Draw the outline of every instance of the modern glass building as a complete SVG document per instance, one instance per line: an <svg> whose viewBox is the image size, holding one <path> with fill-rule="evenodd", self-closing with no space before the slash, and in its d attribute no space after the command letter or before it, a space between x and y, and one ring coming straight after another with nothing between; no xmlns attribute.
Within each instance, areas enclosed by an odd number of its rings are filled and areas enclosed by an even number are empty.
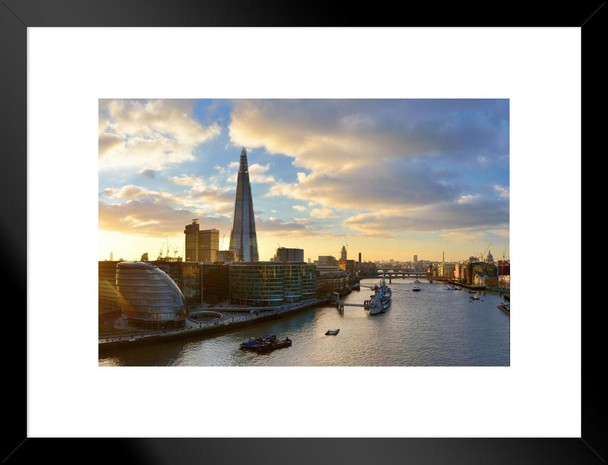
<svg viewBox="0 0 608 465"><path fill-rule="evenodd" d="M284 269L284 303L292 303L301 300L302 292L302 283L303 273L300 265L294 264L285 264Z"/></svg>
<svg viewBox="0 0 608 465"><path fill-rule="evenodd" d="M237 184L233 222L233 227L231 232L229 249L234 252L237 261L248 262L257 262L259 259L252 197L250 181L248 171L247 153L244 147L241 152L239 170L237 180Z"/></svg>
<svg viewBox="0 0 608 465"><path fill-rule="evenodd" d="M146 262L119 262L116 268L116 283L123 316L127 319L142 323L148 326L158 326L182 324L185 317L184 296L177 285L170 276L158 268Z"/></svg>
<svg viewBox="0 0 608 465"><path fill-rule="evenodd" d="M116 268L118 261L98 261L98 287L99 309L99 316L112 313L118 315L121 310L116 287Z"/></svg>
<svg viewBox="0 0 608 465"><path fill-rule="evenodd" d="M314 298L316 287L316 277L315 266L311 264L294 264L271 262L259 262L255 263L237 263L229 265L229 278L231 303L256 307L277 306Z"/></svg>
<svg viewBox="0 0 608 465"><path fill-rule="evenodd" d="M215 304L223 301L229 298L230 293L229 282L229 266L222 264L201 264L200 279L200 287L202 300L203 302Z"/></svg>
<svg viewBox="0 0 608 465"><path fill-rule="evenodd" d="M316 266L313 264L304 264L300 265L302 276L302 300L306 300L314 298L316 293Z"/></svg>
<svg viewBox="0 0 608 465"><path fill-rule="evenodd" d="M258 262L256 263L237 263L229 265L229 274L231 303L252 306L279 306L283 304L284 294L285 266L272 262Z"/></svg>

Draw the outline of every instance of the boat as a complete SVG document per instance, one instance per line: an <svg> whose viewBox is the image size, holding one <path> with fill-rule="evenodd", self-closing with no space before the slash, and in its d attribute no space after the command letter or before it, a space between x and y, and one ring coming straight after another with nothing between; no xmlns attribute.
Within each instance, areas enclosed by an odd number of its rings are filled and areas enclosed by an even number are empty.
<svg viewBox="0 0 608 465"><path fill-rule="evenodd" d="M240 348L243 349L255 350L258 347L269 342L273 342L277 339L275 335L269 335L261 337L252 337L248 340L240 344Z"/></svg>
<svg viewBox="0 0 608 465"><path fill-rule="evenodd" d="M278 349L291 346L293 342L287 337L282 340L278 340L268 341L261 345L255 347L255 351L259 353L272 351Z"/></svg>
<svg viewBox="0 0 608 465"><path fill-rule="evenodd" d="M415 279L414 282L414 284L420 284L420 281L417 279Z"/></svg>
<svg viewBox="0 0 608 465"><path fill-rule="evenodd" d="M510 316L510 304L509 302L505 302L498 305L497 306L499 309L505 313Z"/></svg>
<svg viewBox="0 0 608 465"><path fill-rule="evenodd" d="M329 335L337 335L339 333L340 329L336 329L334 330L328 329L325 334L326 336Z"/></svg>
<svg viewBox="0 0 608 465"><path fill-rule="evenodd" d="M381 290L383 294L384 297L388 297L389 301L392 295L392 290L387 286L385 281L383 277L379 290Z"/></svg>
<svg viewBox="0 0 608 465"><path fill-rule="evenodd" d="M412 291L416 291L416 292L421 290L419 286L414 286L412 289Z"/></svg>
<svg viewBox="0 0 608 465"><path fill-rule="evenodd" d="M374 286L375 291L374 295L370 296L370 300L365 302L364 306L368 311L370 315L373 315L385 312L389 308L391 304L391 299L392 293L391 289L387 286L384 279L383 279L380 286Z"/></svg>
<svg viewBox="0 0 608 465"><path fill-rule="evenodd" d="M382 300L383 311L387 311L391 304L391 300L390 297L384 297Z"/></svg>
<svg viewBox="0 0 608 465"><path fill-rule="evenodd" d="M382 302L381 297L378 293L376 296L371 296L373 297L369 302L367 309L370 315L374 315L385 312L384 306Z"/></svg>
<svg viewBox="0 0 608 465"><path fill-rule="evenodd" d="M447 285L449 286L446 286L446 290L455 290L455 287L451 285Z"/></svg>
<svg viewBox="0 0 608 465"><path fill-rule="evenodd" d="M480 297L478 296L470 296L469 299L470 302L475 301L479 301L480 299Z"/></svg>
<svg viewBox="0 0 608 465"><path fill-rule="evenodd" d="M456 291L460 291L463 289L460 287L454 286L454 289L452 289Z"/></svg>
<svg viewBox="0 0 608 465"><path fill-rule="evenodd" d="M471 290L467 291L471 294L476 294L477 292L478 291Z"/></svg>

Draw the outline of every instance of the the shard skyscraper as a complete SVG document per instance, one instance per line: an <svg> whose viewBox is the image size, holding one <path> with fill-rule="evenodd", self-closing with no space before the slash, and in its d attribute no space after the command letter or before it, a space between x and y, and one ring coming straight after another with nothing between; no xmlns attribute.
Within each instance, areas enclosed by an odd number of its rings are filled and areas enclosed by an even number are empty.
<svg viewBox="0 0 608 465"><path fill-rule="evenodd" d="M233 224L230 239L230 250L234 252L237 261L250 262L255 262L259 261L253 205L250 181L248 171L247 153L244 147L240 155L240 163L238 175Z"/></svg>

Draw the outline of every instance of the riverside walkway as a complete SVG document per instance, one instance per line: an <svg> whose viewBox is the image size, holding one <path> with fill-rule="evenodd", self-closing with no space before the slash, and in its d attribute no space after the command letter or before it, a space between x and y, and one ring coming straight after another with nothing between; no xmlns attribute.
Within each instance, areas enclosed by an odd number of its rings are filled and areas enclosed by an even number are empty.
<svg viewBox="0 0 608 465"><path fill-rule="evenodd" d="M221 314L221 318L199 320L187 317L183 328L153 331L144 331L133 329L132 334L126 333L116 336L99 339L99 349L100 353L105 350L134 347L153 343L162 342L216 332L228 331L233 328L283 316L284 315L325 303L327 299L319 299L315 298L304 301L277 307L240 307L214 308L213 313ZM206 307L189 312L193 314L210 312ZM230 314L230 312L238 312L242 314Z"/></svg>

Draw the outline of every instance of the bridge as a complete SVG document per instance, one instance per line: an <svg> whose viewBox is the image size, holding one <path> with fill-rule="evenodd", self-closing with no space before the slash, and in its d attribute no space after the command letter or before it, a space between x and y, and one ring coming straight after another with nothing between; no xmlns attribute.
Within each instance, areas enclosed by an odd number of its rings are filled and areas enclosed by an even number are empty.
<svg viewBox="0 0 608 465"><path fill-rule="evenodd" d="M377 269L377 275L369 276L359 276L360 279L371 278L371 279L383 277L391 282L393 278L400 278L405 279L406 277L425 278L429 278L428 272L424 271L417 270L411 269L385 269Z"/></svg>

